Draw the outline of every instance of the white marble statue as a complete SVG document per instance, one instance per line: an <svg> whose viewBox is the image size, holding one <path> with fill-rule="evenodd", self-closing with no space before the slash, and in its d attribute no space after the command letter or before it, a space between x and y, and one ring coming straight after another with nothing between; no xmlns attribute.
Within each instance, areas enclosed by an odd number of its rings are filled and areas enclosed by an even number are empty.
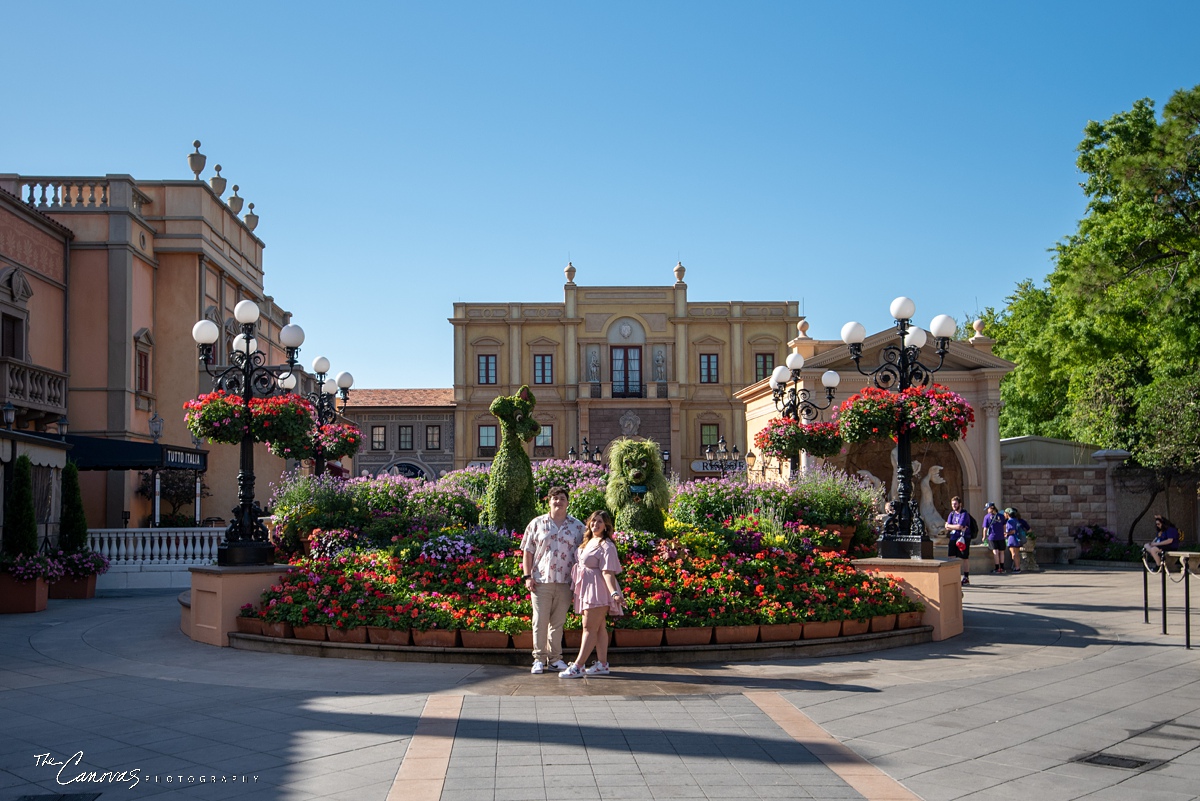
<svg viewBox="0 0 1200 801"><path fill-rule="evenodd" d="M933 493L931 489L931 484L944 484L945 480L941 477L942 466L938 465L931 467L928 473L920 482L921 493L920 498L920 511L931 539L945 536L945 519L937 511L933 501Z"/></svg>

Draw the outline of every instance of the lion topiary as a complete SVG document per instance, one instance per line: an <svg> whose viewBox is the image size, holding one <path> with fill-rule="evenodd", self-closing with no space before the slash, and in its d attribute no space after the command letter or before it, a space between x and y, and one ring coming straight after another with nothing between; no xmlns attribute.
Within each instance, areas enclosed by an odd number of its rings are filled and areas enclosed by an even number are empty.
<svg viewBox="0 0 1200 801"><path fill-rule="evenodd" d="M670 503L670 490L663 469L659 446L655 442L622 438L612 441L609 457L610 468L606 492L607 505L615 514L616 529L622 531L645 531L661 536L665 535L664 513Z"/></svg>
<svg viewBox="0 0 1200 801"><path fill-rule="evenodd" d="M500 441L490 470L488 486L481 521L494 528L522 531L537 512L531 463L522 443L533 439L540 430L540 424L531 416L536 401L528 386L522 386L514 396L498 396L492 403L489 410L500 421Z"/></svg>

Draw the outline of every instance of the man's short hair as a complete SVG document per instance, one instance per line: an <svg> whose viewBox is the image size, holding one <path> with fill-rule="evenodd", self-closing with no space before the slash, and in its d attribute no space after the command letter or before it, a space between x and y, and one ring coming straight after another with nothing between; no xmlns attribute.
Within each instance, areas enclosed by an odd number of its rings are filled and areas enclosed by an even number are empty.
<svg viewBox="0 0 1200 801"><path fill-rule="evenodd" d="M956 495L951 498L951 504L952 502L957 501L961 502L961 497Z"/></svg>
<svg viewBox="0 0 1200 801"><path fill-rule="evenodd" d="M547 501L551 498L557 496L561 496L565 499L569 499L569 494L566 488L559 486L553 486L548 489L546 496Z"/></svg>

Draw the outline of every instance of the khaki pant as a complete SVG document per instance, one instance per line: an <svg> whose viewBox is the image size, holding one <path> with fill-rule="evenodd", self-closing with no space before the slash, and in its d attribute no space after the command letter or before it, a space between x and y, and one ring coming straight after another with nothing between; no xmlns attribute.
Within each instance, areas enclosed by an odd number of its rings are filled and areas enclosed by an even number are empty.
<svg viewBox="0 0 1200 801"><path fill-rule="evenodd" d="M567 615L571 607L572 597L571 585L567 583L538 583L531 596L533 615L533 659L549 664L562 658L562 635Z"/></svg>

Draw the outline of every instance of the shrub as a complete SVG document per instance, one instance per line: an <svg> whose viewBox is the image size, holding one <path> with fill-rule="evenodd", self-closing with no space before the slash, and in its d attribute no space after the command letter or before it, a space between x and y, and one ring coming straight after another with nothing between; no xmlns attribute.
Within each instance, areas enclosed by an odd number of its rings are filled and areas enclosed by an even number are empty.
<svg viewBox="0 0 1200 801"><path fill-rule="evenodd" d="M80 489L78 469L74 462L68 461L62 472L62 511L59 532L59 545L65 553L78 553L87 549L87 541L88 527Z"/></svg>
<svg viewBox="0 0 1200 801"><path fill-rule="evenodd" d="M15 461L11 489L7 498L3 534L3 552L11 556L34 556L38 550L38 539L36 515L33 496L32 473L32 463L28 455L21 455Z"/></svg>
<svg viewBox="0 0 1200 801"><path fill-rule="evenodd" d="M471 466L466 468L449 472L438 480L438 486L463 489L473 501L479 504L486 496L489 479L489 469L485 466Z"/></svg>

